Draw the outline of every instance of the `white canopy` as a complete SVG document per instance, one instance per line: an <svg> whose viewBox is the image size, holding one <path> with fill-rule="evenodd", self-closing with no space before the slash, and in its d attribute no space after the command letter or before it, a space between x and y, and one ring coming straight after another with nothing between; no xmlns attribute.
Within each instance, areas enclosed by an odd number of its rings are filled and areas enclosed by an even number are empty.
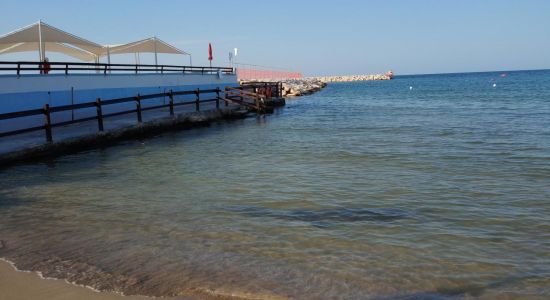
<svg viewBox="0 0 550 300"><path fill-rule="evenodd" d="M155 37L120 45L108 46L103 46L71 34L56 28L41 21L32 24L4 35L0 37L0 54L9 53L33 51L37 51L39 54L40 61L44 61L46 51L62 53L84 61L99 61L99 57L106 56L110 64L110 54L135 53L155 53L155 64L158 64L157 57L158 53L176 54L189 55L191 61L191 54L181 50Z"/></svg>
<svg viewBox="0 0 550 300"><path fill-rule="evenodd" d="M161 40L156 37L152 37L143 40L132 42L125 44L112 46L108 46L108 53L111 54L134 53L155 53L155 65L158 64L157 55L158 53L175 54L190 55L190 54L175 47Z"/></svg>
<svg viewBox="0 0 550 300"><path fill-rule="evenodd" d="M110 46L110 54L125 53L159 53L178 54L189 55L189 53L182 51L155 37L151 37L146 39L125 44L122 45Z"/></svg>
<svg viewBox="0 0 550 300"><path fill-rule="evenodd" d="M87 51L72 47L66 45L61 43L43 43L46 51L53 52L62 53L66 55L70 56L83 61L94 61L97 57L96 55ZM16 44L4 44L0 45L1 51L0 49L0 54L37 51L39 50L39 43L18 43Z"/></svg>
<svg viewBox="0 0 550 300"><path fill-rule="evenodd" d="M13 47L17 44L31 43L29 45L23 46L17 46L24 51L30 51L27 49L38 50L40 57L40 61L44 60L46 50L58 52L73 56L75 52L71 49L67 47L60 47L53 44L67 44L79 48L97 56L101 55L104 48L100 45L58 29L40 21L35 23L14 31L0 37L0 50L13 49L8 52L15 52ZM49 44L50 49L47 48Z"/></svg>

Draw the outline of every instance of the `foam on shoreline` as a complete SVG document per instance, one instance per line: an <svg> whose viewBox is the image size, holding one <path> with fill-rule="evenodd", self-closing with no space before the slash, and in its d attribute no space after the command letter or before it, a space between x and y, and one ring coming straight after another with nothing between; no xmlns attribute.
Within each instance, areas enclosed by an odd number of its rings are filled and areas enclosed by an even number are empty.
<svg viewBox="0 0 550 300"><path fill-rule="evenodd" d="M111 291L102 291L90 286L68 281L68 280L44 276L42 272L36 271L21 270L11 261L5 258L0 257L0 299L21 300L45 299L64 300L80 299L85 300L152 300L156 299L177 300L246 300L250 299L267 300L285 300L287 298L269 294L257 294L243 293L221 289L213 289L198 288L182 291L182 295L171 297L159 297L139 295L124 295L123 293Z"/></svg>
<svg viewBox="0 0 550 300"><path fill-rule="evenodd" d="M5 299L20 300L27 299L50 299L67 300L72 299L95 300L139 300L162 299L170 299L168 298L162 298L143 296L126 296L120 293L100 291L90 286L79 284L65 280L43 276L42 272L21 270L11 261L4 258L0 258L0 299ZM173 299L194 299L192 298L170 298Z"/></svg>

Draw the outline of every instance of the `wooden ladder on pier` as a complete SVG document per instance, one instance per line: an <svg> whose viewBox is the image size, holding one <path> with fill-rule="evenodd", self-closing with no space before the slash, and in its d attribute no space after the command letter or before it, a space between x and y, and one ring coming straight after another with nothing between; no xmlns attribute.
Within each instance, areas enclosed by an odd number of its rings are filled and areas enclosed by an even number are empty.
<svg viewBox="0 0 550 300"><path fill-rule="evenodd" d="M237 104L243 106L248 109L260 113L266 113L269 109L266 104L266 96L262 94L255 93L250 91L246 91L241 88L225 87L223 100L227 103L232 103Z"/></svg>

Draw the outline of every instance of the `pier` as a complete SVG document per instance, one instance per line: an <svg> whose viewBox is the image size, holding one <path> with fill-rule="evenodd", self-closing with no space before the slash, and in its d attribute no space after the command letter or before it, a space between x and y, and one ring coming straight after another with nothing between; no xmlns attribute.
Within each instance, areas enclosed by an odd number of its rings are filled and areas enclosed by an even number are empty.
<svg viewBox="0 0 550 300"><path fill-rule="evenodd" d="M238 68L215 66L193 66L190 53L179 49L161 40L155 36L127 43L112 45L97 44L40 21L0 36L0 54L36 51L39 57L39 61L0 61L0 165L4 166L13 162L45 156L54 156L91 147L105 146L123 139L138 138L165 131L206 125L217 120L245 117L247 113L264 114L273 112L274 107L286 104L283 98L284 88L280 82L256 82L248 84L238 84ZM158 65L158 54L173 54L189 57L189 65ZM111 63L112 55L135 54L136 64L123 64ZM79 62L58 61L52 62L45 56L47 52L59 53L83 61ZM154 64L140 64L139 53L154 53Z"/></svg>
<svg viewBox="0 0 550 300"><path fill-rule="evenodd" d="M250 112L261 114L273 112L273 107L284 105L282 84L278 82L258 82L239 86L218 86L214 88L175 88L161 93L138 93L134 95L116 98L107 98L97 97L88 101L73 104L51 105L45 99L42 106L31 109L19 110L0 114L0 165L46 156L54 156L84 149L107 145L124 139L142 137L161 132L203 126L217 120L243 118ZM180 76L199 75L220 77L233 74L232 68L175 66L102 64L52 62L51 72L64 72L62 80L66 80L66 76L98 71L104 76L112 78L114 72L120 72L127 75L129 70L140 76L159 73L165 75L176 73ZM38 62L0 62L0 71L11 71L24 78L24 72L38 72L44 67ZM37 76L42 79L55 74Z"/></svg>

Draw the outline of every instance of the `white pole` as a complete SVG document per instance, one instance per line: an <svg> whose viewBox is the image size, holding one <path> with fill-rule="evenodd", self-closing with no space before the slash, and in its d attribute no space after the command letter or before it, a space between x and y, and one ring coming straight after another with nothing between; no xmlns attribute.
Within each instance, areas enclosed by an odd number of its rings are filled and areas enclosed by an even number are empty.
<svg viewBox="0 0 550 300"><path fill-rule="evenodd" d="M192 56L190 53L189 56L190 66L192 66Z"/></svg>
<svg viewBox="0 0 550 300"><path fill-rule="evenodd" d="M238 48L235 47L234 50L234 56L233 61L234 71L236 74L238 66L237 60L238 52Z"/></svg>
<svg viewBox="0 0 550 300"><path fill-rule="evenodd" d="M157 69L158 64L157 51L157 39L158 38L154 37L154 45L155 57L155 61L156 71L158 74L158 67Z"/></svg>
<svg viewBox="0 0 550 300"><path fill-rule="evenodd" d="M234 48L234 53L233 62L234 70L233 70L236 74L238 66L237 60L238 52L238 48Z"/></svg>
<svg viewBox="0 0 550 300"><path fill-rule="evenodd" d="M39 60L40 62L44 61L45 55L43 55L44 49L42 41L42 35L41 24L41 20L39 20L38 25L39 44Z"/></svg>
<svg viewBox="0 0 550 300"><path fill-rule="evenodd" d="M111 69L110 71L111 68L110 63L111 65L110 54L110 46L107 46L107 62L109 66L109 73L111 73Z"/></svg>

